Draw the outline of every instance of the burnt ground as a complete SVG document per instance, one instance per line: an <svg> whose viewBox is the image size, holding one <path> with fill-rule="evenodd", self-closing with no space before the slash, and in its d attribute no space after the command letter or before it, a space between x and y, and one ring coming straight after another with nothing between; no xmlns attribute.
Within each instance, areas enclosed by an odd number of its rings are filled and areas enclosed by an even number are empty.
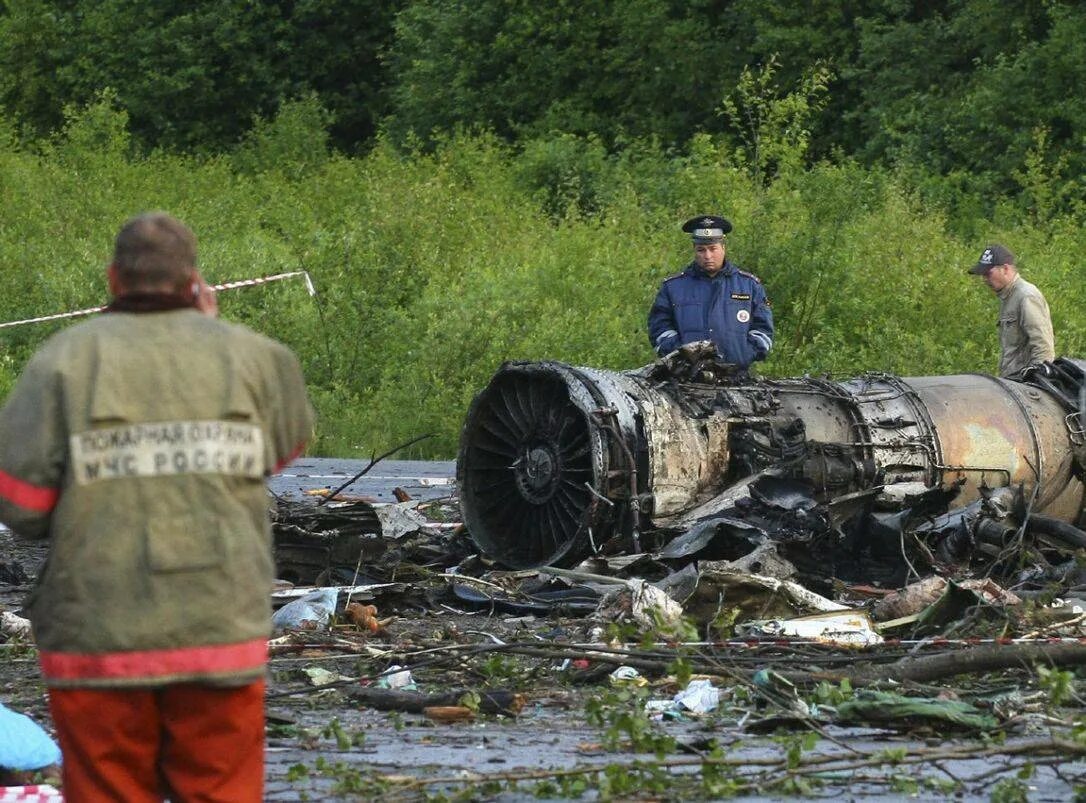
<svg viewBox="0 0 1086 803"><path fill-rule="evenodd" d="M329 632L301 632L275 644L268 679L267 800L390 799L717 799L734 796L762 800L804 797L941 800L1071 800L1086 784L1078 679L1070 672L1040 680L1036 671L992 671L946 683L882 684L927 699L976 703L976 710L998 716L998 724L963 726L919 716L842 723L832 713L858 691L838 682L834 670L864 661L890 661L921 648L904 644L861 653L801 645L738 643L681 647L663 637L650 644L612 625L607 633L632 639L608 653L592 616L535 615L473 608L454 599L428 596L424 605L409 587L372 599L382 624L376 634L339 619ZM33 646L10 639L0 645L0 700L51 728ZM409 667L419 693L453 693L452 714L469 718L450 722L436 712L377 711L356 699L396 665ZM721 706L704 716L685 713L656 721L644 714L645 699L667 700L685 685L685 672L704 671L721 691ZM0 561L18 564L33 576L45 555L42 546L21 544L0 531ZM500 689L515 694L506 714L486 713L480 693ZM27 586L0 584L0 610L16 610ZM641 666L636 685L615 685L608 675L621 663ZM784 678L820 671L833 682L789 684ZM924 649L967 655L971 646L942 643ZM315 669L341 677L328 688L314 685ZM756 682L758 669L781 672ZM1052 706L1053 693L1065 698Z"/></svg>

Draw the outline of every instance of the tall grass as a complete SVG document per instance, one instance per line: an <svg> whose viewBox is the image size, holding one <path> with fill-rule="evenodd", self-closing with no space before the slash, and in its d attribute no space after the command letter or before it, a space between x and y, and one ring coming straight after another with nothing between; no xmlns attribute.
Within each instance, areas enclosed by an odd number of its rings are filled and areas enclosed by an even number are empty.
<svg viewBox="0 0 1086 803"><path fill-rule="evenodd" d="M504 360L545 358L621 370L652 360L644 319L660 281L689 262L692 248L678 226L698 213L723 213L735 222L728 255L763 279L779 326L776 349L761 370L765 375L828 374L842 378L871 370L916 375L994 370L997 354L994 296L965 272L985 243L953 234L964 227L923 204L899 178L846 165L823 165L764 184L753 181L724 148L704 138L680 155L642 144L619 157L601 155L593 143L562 138L513 150L483 135L451 138L432 152L403 154L382 143L357 159L296 145L305 139L305 119L289 118L289 128L264 127L234 154L202 159L165 154L136 155L128 145L123 119L94 108L73 116L65 133L31 151L0 138L0 321L96 305L105 301L104 270L115 231L128 216L146 209L165 209L188 221L200 239L200 265L211 282L302 269L310 272L319 294L311 300L300 283L281 283L222 295L222 313L290 344L302 360L320 418L314 454L366 457L426 432L434 435L413 448L410 456L454 456L462 417L472 396ZM1086 353L1085 287L1076 274L1086 234L1069 222L1037 224L972 220L967 227L1018 251L1025 274L1045 291L1052 308L1060 354ZM63 321L0 330L0 391L6 391L30 352Z"/></svg>

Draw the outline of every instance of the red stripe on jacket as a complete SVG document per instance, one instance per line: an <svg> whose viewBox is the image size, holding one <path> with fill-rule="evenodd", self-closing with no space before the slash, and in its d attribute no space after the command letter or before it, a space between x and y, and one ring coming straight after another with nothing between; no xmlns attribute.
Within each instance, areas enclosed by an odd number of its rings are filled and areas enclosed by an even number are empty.
<svg viewBox="0 0 1086 803"><path fill-rule="evenodd" d="M48 513L55 507L60 493L58 488L38 486L24 481L0 470L0 496L9 501L21 507L40 513Z"/></svg>
<svg viewBox="0 0 1086 803"><path fill-rule="evenodd" d="M264 638L251 641L233 644L94 654L40 651L40 661L43 675L48 679L63 680L120 679L147 679L204 673L219 673L250 670L263 667L267 659L267 643Z"/></svg>
<svg viewBox="0 0 1086 803"><path fill-rule="evenodd" d="M303 441L298 443L292 452L278 463L273 469L271 473L275 474L279 473L282 469L301 454L305 447L305 441Z"/></svg>

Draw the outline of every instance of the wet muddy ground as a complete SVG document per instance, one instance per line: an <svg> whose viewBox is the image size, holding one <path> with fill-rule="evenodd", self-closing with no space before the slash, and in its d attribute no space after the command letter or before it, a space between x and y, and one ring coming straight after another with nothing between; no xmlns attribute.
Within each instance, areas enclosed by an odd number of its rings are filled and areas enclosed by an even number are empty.
<svg viewBox="0 0 1086 803"><path fill-rule="evenodd" d="M1038 715L1005 732L959 731L928 723L912 727L843 727L795 717L779 696L773 704L753 693L748 679L757 667L780 667L789 656L778 647L716 652L721 707L702 716L688 713L654 722L644 715L644 699L668 700L683 684L671 672L646 672L631 685L614 685L609 676L616 664L596 661L583 645L598 637L592 618L510 614L445 603L427 607L392 598L375 600L384 627L375 634L337 623L330 634L300 635L272 657L268 698L267 799L279 801L346 799L554 799L616 797L624 799L783 799L801 797L867 799L1067 801L1084 792L1083 740L1068 726L1081 706L1075 697L1052 717ZM506 689L520 695L515 716L470 712L479 700L461 697L471 719L447 723L427 714L372 710L350 697L396 665L409 666L418 691ZM391 502L393 487L403 487L415 498L437 499L450 493L452 464L379 464L369 477L344 491ZM0 645L0 700L51 728L33 648L11 641ZM300 495L305 488L337 486L365 463L303 460L269 483L276 493ZM14 542L8 533L0 533L0 558L34 573L44 556L43 547ZM1025 673L1003 673L982 679L986 690L1037 690ZM17 610L25 586L0 585L0 610ZM320 669L342 678L327 688L313 685ZM527 645L522 654L504 651L502 645ZM587 658L568 662L563 656L579 652ZM946 687L922 690L947 695ZM646 645L630 644L632 654Z"/></svg>

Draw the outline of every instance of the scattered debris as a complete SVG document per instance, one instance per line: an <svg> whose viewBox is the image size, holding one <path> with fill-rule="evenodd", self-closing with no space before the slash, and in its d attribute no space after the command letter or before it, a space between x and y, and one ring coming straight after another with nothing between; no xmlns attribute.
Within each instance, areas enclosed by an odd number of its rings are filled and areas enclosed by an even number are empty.
<svg viewBox="0 0 1086 803"><path fill-rule="evenodd" d="M409 690L415 690L417 686L409 670L404 669L398 665L393 665L383 672L374 685L375 688L384 689Z"/></svg>
<svg viewBox="0 0 1086 803"><path fill-rule="evenodd" d="M793 639L803 641L811 641L845 647L860 647L882 644L883 638L874 629L870 619L865 612L854 610L843 610L784 620L754 621L740 626L736 629L744 636L771 639Z"/></svg>
<svg viewBox="0 0 1086 803"><path fill-rule="evenodd" d="M31 624L29 620L7 611L0 611L0 634L13 638L22 639L30 639L32 635L32 631Z"/></svg>
<svg viewBox="0 0 1086 803"><path fill-rule="evenodd" d="M383 623L376 618L377 607L372 605L363 605L357 602L351 602L344 607L344 617L362 631L367 631L374 634L378 633L387 621Z"/></svg>
<svg viewBox="0 0 1086 803"><path fill-rule="evenodd" d="M309 678L313 686L322 687L340 683L346 681L352 681L354 679L329 670L322 667L314 667L305 667L303 671Z"/></svg>
<svg viewBox="0 0 1086 803"><path fill-rule="evenodd" d="M1062 358L1051 364L1050 376L1027 384L978 375L907 378L874 373L841 383L818 379L760 379L741 376L716 363L712 347L692 344L645 368L619 373L549 362L505 364L474 400L464 425L457 468L465 522L478 549L511 569L574 564L587 556L646 551L676 571L684 561L727 561L743 572L788 578L823 596L832 596L836 583L873 583L891 589L932 574L958 579L991 578L1002 587L1041 591L1051 584L1086 577L1072 562L1075 550L1086 547L1086 533L1075 525L1083 507L1086 445L1079 407L1086 384L1086 361Z"/></svg>
<svg viewBox="0 0 1086 803"><path fill-rule="evenodd" d="M338 588L321 588L287 604L274 613L272 619L273 631L278 632L289 629L318 630L327 628L335 611L339 592Z"/></svg>
<svg viewBox="0 0 1086 803"><path fill-rule="evenodd" d="M886 725L909 728L925 725L942 728L953 727L984 731L994 730L999 723L995 716L981 712L976 706L956 700L912 697L887 692L872 691L859 693L854 699L841 703L837 708L837 720L844 723L859 723L879 726Z"/></svg>
<svg viewBox="0 0 1086 803"><path fill-rule="evenodd" d="M690 680L686 688L676 694L673 699L673 703L678 707L693 714L705 714L716 709L720 699L720 690L712 684L711 680L704 678Z"/></svg>
<svg viewBox="0 0 1086 803"><path fill-rule="evenodd" d="M425 716L434 721L447 723L469 721L475 718L475 712L471 709L465 706L427 706L421 710Z"/></svg>
<svg viewBox="0 0 1086 803"><path fill-rule="evenodd" d="M612 685L617 686L627 685L628 686L644 686L648 685L648 680L634 667L624 665L618 667L610 673L609 677Z"/></svg>
<svg viewBox="0 0 1086 803"><path fill-rule="evenodd" d="M475 692L465 689L443 692L428 693L399 689L385 689L374 687L348 689L347 696L354 702L367 707L387 711L392 710L411 713L423 713L429 708L459 707L460 702L470 693L477 695L476 708L480 713L514 715L520 713L526 702L525 695L500 689L492 689Z"/></svg>
<svg viewBox="0 0 1086 803"><path fill-rule="evenodd" d="M384 505L376 508L377 515L381 525L381 536L386 539L399 540L407 535L418 532L428 526L428 520L417 511L418 501L405 501L394 505Z"/></svg>
<svg viewBox="0 0 1086 803"><path fill-rule="evenodd" d="M15 711L0 703L0 772L22 772L42 770L59 764L61 760L60 749L54 740L46 733L44 729L28 716Z"/></svg>
<svg viewBox="0 0 1086 803"><path fill-rule="evenodd" d="M16 561L0 561L0 584L11 585L25 585L29 583L31 579L22 566Z"/></svg>
<svg viewBox="0 0 1086 803"><path fill-rule="evenodd" d="M397 492L395 505L335 489L273 502L276 587L269 728L306 755L323 738L336 742L335 764L395 725L433 742L436 722L473 722L472 728L441 730L449 738L483 731L492 717L541 741L589 724L603 733L592 752L600 764L540 770L539 797L572 797L580 780L603 797L632 797L635 779L660 798L798 795L818 784L845 790L853 782L897 790L922 761L954 763L953 779L935 769L923 779L939 791L986 793L997 778L1050 766L1077 785L1086 780L1082 681L1073 673L1086 662L1086 534L1079 528L1085 448L1077 411L1082 363L1058 360L1051 388L977 376L909 379L876 374L841 383L822 379L741 380L694 349L637 372L619 374L550 362L506 365L473 405L464 429L458 481L439 499ZM382 774L368 751L341 789L366 798L419 798L429 779L406 758L401 775ZM18 616L0 616L0 645L17 661L32 662L29 634L8 627ZM526 778L495 772L448 776L433 790L440 794L470 783L525 784ZM968 776L961 763L981 756L1000 760ZM797 737L822 733L821 748L813 753ZM883 742L886 730L899 732L900 754ZM873 748L852 738L875 732ZM348 718L365 733L344 734ZM670 786L653 789L653 771ZM756 761L742 751L761 744Z"/></svg>
<svg viewBox="0 0 1086 803"><path fill-rule="evenodd" d="M1086 532L1079 528L1086 472L1086 437L1078 416L1086 362L1057 360L1052 377L1027 384L976 376L911 378L874 374L847 381L739 378L695 347L638 371L617 373L552 363L507 363L471 405L449 497L413 499L401 489L393 505L341 494L348 484L302 500L275 499L273 531L279 585L272 593L277 637L268 645L281 678L270 702L347 706L482 727L486 717L551 718L583 699L587 720L607 733L603 748L656 756L660 767L694 766L725 784L705 796L735 796L768 779L768 793L797 794L835 766L839 785L858 767L881 767L893 778L903 760L870 751L848 764L804 758L798 748L775 770L751 770L739 756L714 764L727 746L684 742L684 756L673 754L690 718L708 717L715 737L745 741L763 733L865 728L903 732L982 734L1009 757L1002 740L1049 728L1011 770L1059 760L1063 774L1081 772L1083 719L1073 711L1083 692L1069 669L1086 662ZM560 798L567 789L555 785L541 795ZM973 789L992 783L978 772Z"/></svg>

